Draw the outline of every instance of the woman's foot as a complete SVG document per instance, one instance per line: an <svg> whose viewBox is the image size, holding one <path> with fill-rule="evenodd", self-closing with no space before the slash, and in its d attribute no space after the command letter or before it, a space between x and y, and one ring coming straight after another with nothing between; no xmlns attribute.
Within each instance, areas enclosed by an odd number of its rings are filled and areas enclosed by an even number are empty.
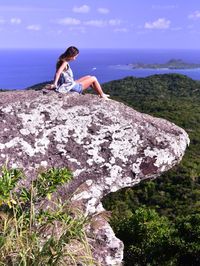
<svg viewBox="0 0 200 266"><path fill-rule="evenodd" d="M110 95L104 93L101 95L99 95L99 97L106 100L111 100L109 99Z"/></svg>
<svg viewBox="0 0 200 266"><path fill-rule="evenodd" d="M110 96L109 94L105 94L105 93L103 94L107 97L111 97Z"/></svg>

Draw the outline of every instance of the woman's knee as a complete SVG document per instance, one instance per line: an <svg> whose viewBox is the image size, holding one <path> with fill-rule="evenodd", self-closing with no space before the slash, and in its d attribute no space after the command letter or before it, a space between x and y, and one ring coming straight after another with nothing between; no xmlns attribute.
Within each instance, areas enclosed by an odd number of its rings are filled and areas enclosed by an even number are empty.
<svg viewBox="0 0 200 266"><path fill-rule="evenodd" d="M91 78L93 82L97 81L97 78L95 76L91 76Z"/></svg>

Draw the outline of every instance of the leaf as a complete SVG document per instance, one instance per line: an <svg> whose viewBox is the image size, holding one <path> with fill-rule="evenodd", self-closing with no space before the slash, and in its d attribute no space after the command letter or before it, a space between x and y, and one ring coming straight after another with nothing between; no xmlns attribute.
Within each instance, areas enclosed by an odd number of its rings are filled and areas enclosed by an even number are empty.
<svg viewBox="0 0 200 266"><path fill-rule="evenodd" d="M47 196L48 200L51 200L52 195L50 194L52 193L47 193Z"/></svg>

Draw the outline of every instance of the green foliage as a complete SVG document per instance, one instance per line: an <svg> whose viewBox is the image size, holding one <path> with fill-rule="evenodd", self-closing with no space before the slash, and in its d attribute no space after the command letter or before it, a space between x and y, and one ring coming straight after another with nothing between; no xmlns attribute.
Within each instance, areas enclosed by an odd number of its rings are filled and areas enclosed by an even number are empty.
<svg viewBox="0 0 200 266"><path fill-rule="evenodd" d="M175 226L176 231L173 237L174 241L174 245L176 249L177 253L176 254L178 265L200 265L200 214L192 214L194 215L181 216L176 219Z"/></svg>
<svg viewBox="0 0 200 266"><path fill-rule="evenodd" d="M157 214L155 210L143 207L139 207L128 219L122 219L119 223L116 230L119 237L126 243L125 254L125 260L127 265L157 265L157 262L162 261L169 262L169 258L171 257L170 252L171 252L169 242L171 241L171 237L173 230L170 226L170 223L166 217L161 217ZM165 252L162 251L165 250Z"/></svg>
<svg viewBox="0 0 200 266"><path fill-rule="evenodd" d="M9 207L11 207L12 201L11 203L10 193L14 188L19 179L23 178L22 177L22 173L20 170L14 169L8 170L6 166L3 166L1 171L0 186L0 205L4 204L4 203L8 204Z"/></svg>
<svg viewBox="0 0 200 266"><path fill-rule="evenodd" d="M48 81L33 85L30 87L26 88L26 90L36 90L36 91L44 89L44 87L48 84L54 83L53 82L53 80L49 81Z"/></svg>
<svg viewBox="0 0 200 266"><path fill-rule="evenodd" d="M159 261L159 255L157 260L145 260L151 265L199 265L197 258L200 246L198 231L200 222L198 218L200 214L200 82L178 74L166 74L164 75L156 75L145 78L140 78L128 77L124 79L110 82L103 85L105 92L110 94L112 98L125 103L137 110L158 117L164 118L178 125L183 128L188 132L190 139L190 145L187 149L183 159L180 164L160 177L153 181L145 181L133 188L127 188L115 193L108 195L104 200L104 204L105 208L112 211L112 225L116 231L118 236L118 229L122 219L127 226L127 232L132 229L133 221L136 211L143 206L148 209L155 210L159 215L156 219L162 221L162 217L168 220L169 232L166 237L167 241L167 248L163 246L158 249L158 245L154 247L149 244L150 249L145 251L144 257L158 250L162 249L163 254L169 249L172 255L162 259L162 264ZM148 265L140 260L140 254L132 250L136 248L141 248L138 241L139 235L131 236L131 242L127 233L123 240L125 245L126 255L129 252L137 263L131 263L125 255L125 265ZM187 223L181 217L187 217L191 228L195 228L195 239L191 244L189 238L184 238L184 236L189 235L191 231L186 232L182 235L180 229L181 224L185 226ZM148 243L149 236L150 228L145 231L141 231L141 233ZM182 262L187 258L191 259L191 263L185 264ZM144 218L140 217L142 223ZM119 237L123 237L121 233ZM131 218L132 226L130 223Z"/></svg>
<svg viewBox="0 0 200 266"><path fill-rule="evenodd" d="M160 216L155 210L143 206L135 210L129 218L124 218L115 223L115 231L120 239L126 243L125 248L125 256L124 254L125 265L169 265L182 265L186 266L191 265L199 265L200 261L200 247L199 243L200 235L200 216L199 214L177 217L176 222L174 223L164 216Z"/></svg>
<svg viewBox="0 0 200 266"><path fill-rule="evenodd" d="M71 172L65 168L61 169L51 169L38 175L37 181L34 181L29 189L23 188L17 189L17 182L23 177L23 173L19 170L7 169L7 167L2 167L0 181L1 200L0 205L0 265L21 265L25 266L34 265L76 265L78 261L87 265L95 265L91 254L89 245L84 231L84 227L87 222L86 218L76 210L72 210L67 203L61 204L58 198L54 205L54 209L50 211L44 211L36 208L36 203L44 197L50 198L50 194L61 184L68 182L72 177ZM75 247L79 245L79 249L74 248L74 250L68 248L73 241L77 241ZM54 233L58 230L55 228L59 228L59 233Z"/></svg>
<svg viewBox="0 0 200 266"><path fill-rule="evenodd" d="M34 185L37 189L37 192L39 196L44 197L45 195L49 195L56 190L57 186L66 183L72 179L72 175L70 171L68 169L64 168L52 168L45 172L39 174L37 179L34 181Z"/></svg>

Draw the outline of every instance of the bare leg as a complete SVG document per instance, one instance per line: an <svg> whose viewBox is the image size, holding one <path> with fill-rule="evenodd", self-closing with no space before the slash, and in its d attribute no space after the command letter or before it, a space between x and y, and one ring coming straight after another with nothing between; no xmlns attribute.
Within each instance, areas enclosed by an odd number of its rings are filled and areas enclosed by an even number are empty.
<svg viewBox="0 0 200 266"><path fill-rule="evenodd" d="M83 90L85 90L89 87L91 86L97 93L99 96L105 99L108 99L108 95L104 94L104 93L98 81L95 76L90 76L88 77L81 80L83 81L78 82L82 84L83 88Z"/></svg>
<svg viewBox="0 0 200 266"><path fill-rule="evenodd" d="M74 81L77 83L81 83L89 78L91 78L91 76L89 75L85 76L84 76L77 80ZM93 85L94 84L89 85L94 89L95 89Z"/></svg>
<svg viewBox="0 0 200 266"><path fill-rule="evenodd" d="M80 83L86 79L90 78L92 76L88 75L86 76L84 76L74 81L77 83Z"/></svg>

